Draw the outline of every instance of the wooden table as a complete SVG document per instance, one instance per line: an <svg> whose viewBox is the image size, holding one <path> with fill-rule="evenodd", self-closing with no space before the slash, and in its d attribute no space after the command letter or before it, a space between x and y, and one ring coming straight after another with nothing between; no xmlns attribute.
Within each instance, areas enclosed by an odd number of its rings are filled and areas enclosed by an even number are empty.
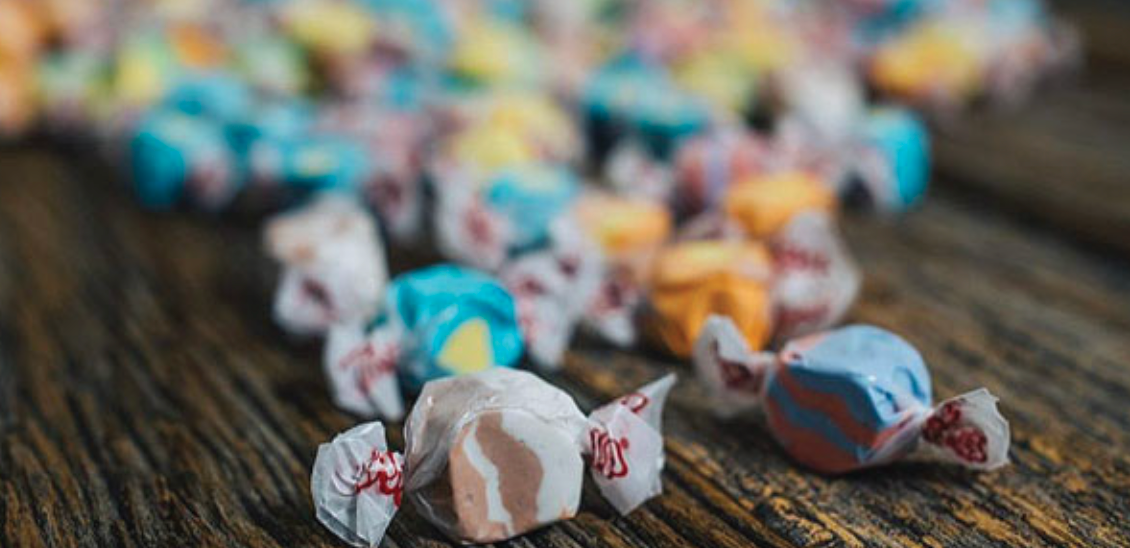
<svg viewBox="0 0 1130 548"><path fill-rule="evenodd" d="M667 408L665 493L628 517L618 517L589 485L579 517L504 544L511 546L957 546L1130 545L1130 207L1130 78L1106 69L1088 75L1081 87L1052 93L1020 113L977 117L939 140L936 187L926 207L899 221L850 214L844 229L868 277L851 319L892 328L917 345L930 362L939 398L984 385L1000 396L1013 428L1012 467L980 475L938 465L911 462L830 480L797 467L776 447L756 413L726 422L711 417L709 401L684 364L580 341L560 375L551 378L589 409L669 370L684 375ZM27 147L0 151L0 546L343 546L316 522L309 494L309 472L317 445L357 421L333 407L320 370L317 346L288 340L268 317L275 270L260 251L255 222L142 212L113 183L114 175L55 149ZM385 546L439 546L449 544L409 508L394 521ZM400 252L392 260L401 267L421 260Z"/></svg>

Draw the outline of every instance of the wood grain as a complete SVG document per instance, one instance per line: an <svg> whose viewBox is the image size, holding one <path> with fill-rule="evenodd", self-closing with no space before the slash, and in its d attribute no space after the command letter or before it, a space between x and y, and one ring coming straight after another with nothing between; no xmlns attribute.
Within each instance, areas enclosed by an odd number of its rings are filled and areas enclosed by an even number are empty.
<svg viewBox="0 0 1130 548"><path fill-rule="evenodd" d="M58 153L35 149L0 152L0 546L340 546L313 518L307 476L317 445L356 420L332 408L315 345L289 339L272 325L268 312L274 271L260 252L254 223L140 211L99 168L70 166ZM1014 428L1013 466L985 476L925 463L908 463L840 478L827 479L796 467L777 449L756 413L728 422L713 418L703 391L683 364L581 341L556 381L589 409L671 369L684 375L666 414L666 494L628 517L618 517L589 485L579 519L542 530L505 545L575 547L752 546L1125 546L1130 508L1130 373L1130 313L1130 281L1126 263L1084 250L1059 234L1005 217L967 193L949 193L943 183L924 209L898 222L850 216L846 231L869 276L852 318L896 329L923 350L931 365L939 397L984 385L999 395ZM385 544L390 547L447 546L447 542L410 509L399 515ZM419 257L397 254L395 264L415 264Z"/></svg>
<svg viewBox="0 0 1130 548"><path fill-rule="evenodd" d="M1130 136L1130 77L1103 70L1089 74L1080 86L1056 92L1025 111L976 117L939 138L937 188L924 208L899 221L848 215L844 229L868 276L852 319L892 328L916 344L930 362L938 398L985 385L998 395L1013 427L1012 467L984 475L916 461L833 479L813 474L786 460L757 414L719 421L686 365L647 353L615 351L583 339L569 355L564 372L551 378L589 409L670 370L683 374L666 411L665 495L622 518L587 484L580 516L501 545L518 547L833 546L1130 546L1130 304L1130 167L1124 150ZM0 546L342 546L314 520L308 476L317 445L357 420L334 409L320 371L318 345L286 337L268 317L275 270L260 252L254 220L143 212L133 205L113 173L60 151L34 147L0 150ZM1107 66L1126 62L1126 23L1067 1L1062 7L1096 33L1091 58ZM409 507L395 519L384 545L390 548L450 546ZM428 254L400 250L390 259L398 270L430 260Z"/></svg>

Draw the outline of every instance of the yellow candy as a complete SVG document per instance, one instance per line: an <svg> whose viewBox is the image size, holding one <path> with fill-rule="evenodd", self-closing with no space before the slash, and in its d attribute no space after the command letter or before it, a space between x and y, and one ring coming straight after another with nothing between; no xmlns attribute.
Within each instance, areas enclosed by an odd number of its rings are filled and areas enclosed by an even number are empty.
<svg viewBox="0 0 1130 548"><path fill-rule="evenodd" d="M981 68L975 49L958 28L937 24L924 27L908 36L883 47L875 57L871 70L878 87L899 95L917 98L926 97L936 91L943 91L947 97L964 98L975 94L981 80Z"/></svg>
<svg viewBox="0 0 1130 548"><path fill-rule="evenodd" d="M292 3L287 13L286 22L288 29L298 42L318 52L335 55L345 55L362 53L370 44L374 36L375 22L371 14L359 6L352 3L330 0L307 0Z"/></svg>
<svg viewBox="0 0 1130 548"><path fill-rule="evenodd" d="M813 175L805 172L793 171L742 181L728 191L724 200L724 209L728 217L739 223L750 237L759 238L770 236L786 225L796 214L809 209L832 211L836 203L834 194Z"/></svg>
<svg viewBox="0 0 1130 548"><path fill-rule="evenodd" d="M124 48L119 57L114 88L118 98L126 104L138 105L151 103L163 95L171 79L171 69L167 51L159 47L155 47L153 42L139 43Z"/></svg>
<svg viewBox="0 0 1130 548"><path fill-rule="evenodd" d="M677 357L689 356L701 329L711 314L730 316L753 350L762 348L771 335L771 301L770 290L771 260L769 252L763 244L745 241L724 241L713 240L680 243L662 250L654 261L650 282L650 311L648 319L648 333Z"/></svg>
<svg viewBox="0 0 1130 548"><path fill-rule="evenodd" d="M486 172L490 172L507 167L532 162L535 158L535 152L522 134L500 125L481 124L464 131L454 138L453 153L458 162L474 165Z"/></svg>
<svg viewBox="0 0 1130 548"><path fill-rule="evenodd" d="M606 255L613 258L654 251L667 239L671 232L672 222L670 212L662 205L648 200L634 199L606 194L591 193L581 197L575 206L574 212L580 225L601 248Z"/></svg>
<svg viewBox="0 0 1130 548"><path fill-rule="evenodd" d="M524 58L534 45L509 25L492 23L477 23L469 26L457 44L449 65L454 72L477 81L487 83L512 83L518 81L528 73L530 67Z"/></svg>
<svg viewBox="0 0 1130 548"><path fill-rule="evenodd" d="M697 95L705 97L713 104L733 112L740 111L747 106L753 93L756 76L734 55L724 52L702 52L693 56L675 68L675 80L689 91Z"/></svg>
<svg viewBox="0 0 1130 548"><path fill-rule="evenodd" d="M579 137L575 134L573 125L569 117L558 105L543 94L511 93L499 96L485 123L500 129L522 135L537 148L555 159L569 159L578 153Z"/></svg>

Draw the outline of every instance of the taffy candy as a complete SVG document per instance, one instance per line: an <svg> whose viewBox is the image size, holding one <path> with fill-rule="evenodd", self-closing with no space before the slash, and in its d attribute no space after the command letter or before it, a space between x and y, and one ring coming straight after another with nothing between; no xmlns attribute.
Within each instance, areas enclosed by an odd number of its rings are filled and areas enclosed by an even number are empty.
<svg viewBox="0 0 1130 548"><path fill-rule="evenodd" d="M603 271L601 283L587 304L583 319L585 325L606 340L620 346L631 345L636 339L635 316L643 297L644 286L656 253L671 234L673 222L671 213L659 203L648 199L619 196L597 192L589 192L582 195L574 206L571 216L576 225L588 240L594 243L602 258Z"/></svg>
<svg viewBox="0 0 1130 548"><path fill-rule="evenodd" d="M511 253L544 245L553 221L566 213L580 191L579 184L572 173L560 166L541 164L526 164L494 171L485 181L447 182L437 189L436 239L438 248L447 256L465 263L492 270L499 268Z"/></svg>
<svg viewBox="0 0 1130 548"><path fill-rule="evenodd" d="M854 173L865 191L870 202L879 210L889 212L903 212L916 204L923 198L928 184L930 165L930 138L925 126L919 118L911 112L903 109L889 107L875 110L868 114L862 124Z"/></svg>
<svg viewBox="0 0 1130 548"><path fill-rule="evenodd" d="M772 259L767 247L761 243L745 241L706 240L676 243L662 250L655 260L649 283L647 318L650 333L664 347L677 356L689 356L695 340L709 316L719 314L731 316L744 337L757 347L767 343L772 333Z"/></svg>
<svg viewBox="0 0 1130 548"><path fill-rule="evenodd" d="M685 141L678 149L675 160L677 187L674 198L676 207L683 215L693 215L715 207L720 204L728 188L735 183L768 171L771 160L772 146L768 139L757 134L735 128L724 128L701 134Z"/></svg>
<svg viewBox="0 0 1130 548"><path fill-rule="evenodd" d="M786 171L753 178L738 182L727 191L724 198L723 208L727 215L743 228L747 235L756 238L768 237L784 227L794 216L802 211L811 210L827 212L833 211L836 204L835 193L812 173L801 171Z"/></svg>
<svg viewBox="0 0 1130 548"><path fill-rule="evenodd" d="M361 416L380 416L388 420L399 420L403 413L403 399L400 392L401 380L411 390L417 390L429 381L444 377L468 374L494 368L515 368L524 352L524 339L514 298L503 284L485 273L449 264L442 264L399 275L389 285L383 307L367 319L338 322L330 329L324 356L324 365L336 402L342 407Z"/></svg>
<svg viewBox="0 0 1130 548"><path fill-rule="evenodd" d="M859 269L838 232L833 217L819 211L804 211L794 217L788 224L767 240L772 258L773 268L772 294L773 300L773 339L784 341L828 328L840 320L854 302L862 281Z"/></svg>
<svg viewBox="0 0 1130 548"><path fill-rule="evenodd" d="M195 204L205 209L216 210L227 204L237 193L241 182L221 125L207 118L189 115L175 110L158 109L145 116L135 128L129 146L128 159L137 197L145 206L164 210L174 206L186 196Z"/></svg>
<svg viewBox="0 0 1130 548"><path fill-rule="evenodd" d="M410 386L418 387L431 380L445 376L471 373L493 367L515 367L523 354L523 343L513 298L504 286L491 276L471 269L445 264L414 271L398 276L389 287L387 300L388 320L395 328L403 331L403 369Z"/></svg>
<svg viewBox="0 0 1130 548"><path fill-rule="evenodd" d="M320 446L312 471L311 488L318 519L341 539L355 546L377 546L404 499L412 500L419 514L454 540L470 543L487 543L505 540L576 515L586 466L600 491L621 514L627 514L662 491L660 475L664 462L661 420L663 405L675 378L671 374L584 416L570 396L528 372L494 368L480 373L428 382L406 422L404 454L389 449L381 422L358 425Z"/></svg>
<svg viewBox="0 0 1130 548"><path fill-rule="evenodd" d="M752 352L731 320L717 315L707 321L694 347L694 362L697 374L714 396L717 410L728 415L759 403L764 409L770 431L791 458L820 473L837 474L887 464L908 456L915 448L931 457L978 470L992 470L1008 464L1009 425L996 409L997 399L983 388L952 398L933 408L930 375L920 353L895 334L874 326L855 325L790 341L778 354Z"/></svg>
<svg viewBox="0 0 1130 548"><path fill-rule="evenodd" d="M355 200L327 193L299 210L278 214L269 220L264 231L265 246L270 255L283 266L282 277L275 294L274 316L284 329L298 335L324 335L332 326L362 324L375 317L382 302L388 277L383 245L374 220Z"/></svg>

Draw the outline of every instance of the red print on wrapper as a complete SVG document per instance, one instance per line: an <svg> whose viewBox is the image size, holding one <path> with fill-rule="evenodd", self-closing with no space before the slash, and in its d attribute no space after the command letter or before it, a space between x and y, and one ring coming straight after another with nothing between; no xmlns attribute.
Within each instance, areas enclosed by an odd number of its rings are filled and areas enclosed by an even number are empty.
<svg viewBox="0 0 1130 548"><path fill-rule="evenodd" d="M367 394L375 382L387 375L395 374L400 352L399 346L390 344L378 347L372 344L367 344L351 352L340 361L338 366L342 369L354 371L358 390L363 394Z"/></svg>
<svg viewBox="0 0 1130 548"><path fill-rule="evenodd" d="M637 392L621 397L620 404L630 409L634 413L639 414L650 403L650 399L646 395Z"/></svg>
<svg viewBox="0 0 1130 548"><path fill-rule="evenodd" d="M987 438L981 430L973 426L961 424L962 412L959 401L950 401L945 404L927 420L923 433L923 438L931 444L943 446L949 449L962 460L974 463L984 463L988 460L987 451Z"/></svg>
<svg viewBox="0 0 1130 548"><path fill-rule="evenodd" d="M612 436L605 430L593 427L590 431L590 441L592 448L592 468L608 479L620 478L628 475L629 467L624 452L629 448L629 441L625 438L618 439Z"/></svg>
<svg viewBox="0 0 1130 548"><path fill-rule="evenodd" d="M375 488L380 494L393 497L394 504L399 507L402 499L403 483L402 466L394 453L374 448L366 461L354 467L348 480L341 478L345 482L354 486L354 494L358 494L364 491Z"/></svg>

